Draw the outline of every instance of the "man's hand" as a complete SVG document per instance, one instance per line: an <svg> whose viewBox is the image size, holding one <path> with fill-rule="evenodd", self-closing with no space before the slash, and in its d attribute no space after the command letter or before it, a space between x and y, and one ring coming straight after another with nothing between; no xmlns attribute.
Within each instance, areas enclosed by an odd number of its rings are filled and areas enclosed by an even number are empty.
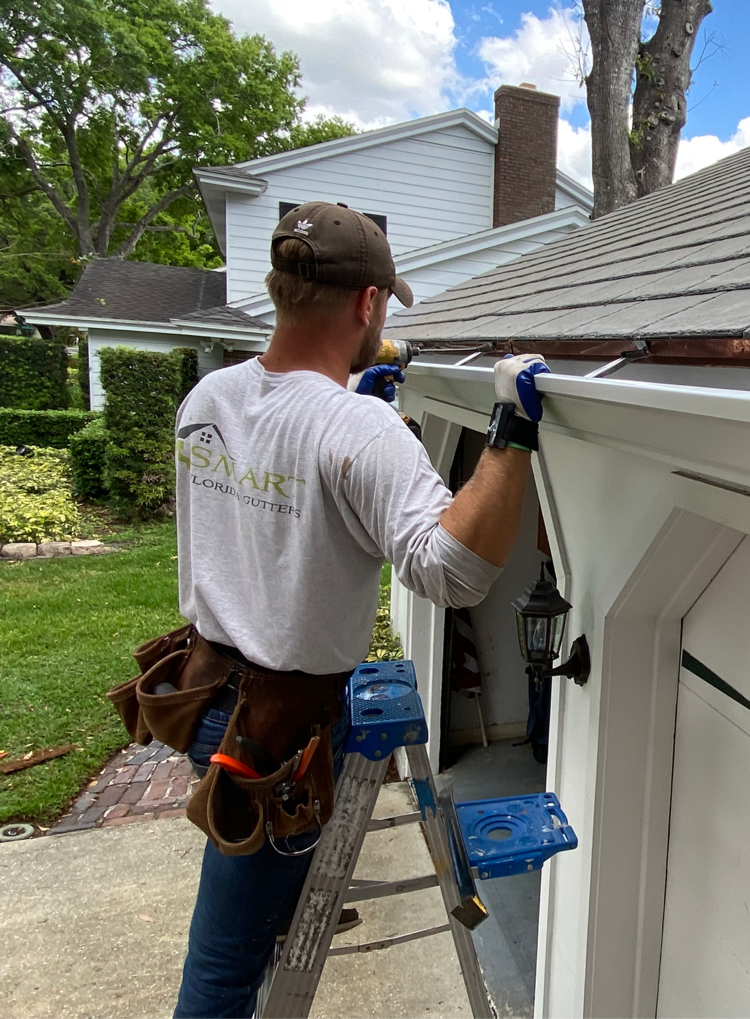
<svg viewBox="0 0 750 1019"><path fill-rule="evenodd" d="M535 387L534 376L540 373L546 373L550 371L543 357L539 355L515 355L507 354L503 359L499 359L494 365L495 379L495 388L498 401L514 403L517 414L538 423L542 416L542 395L537 392Z"/></svg>
<svg viewBox="0 0 750 1019"><path fill-rule="evenodd" d="M376 396L391 404L395 399L396 393L396 383L403 383L405 379L403 372L397 364L380 364L371 367L363 372L355 391L360 394Z"/></svg>

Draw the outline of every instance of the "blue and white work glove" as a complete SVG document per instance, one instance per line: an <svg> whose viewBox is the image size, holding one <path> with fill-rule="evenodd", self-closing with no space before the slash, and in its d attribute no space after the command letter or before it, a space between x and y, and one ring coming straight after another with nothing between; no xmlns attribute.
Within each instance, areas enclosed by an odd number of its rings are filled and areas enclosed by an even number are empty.
<svg viewBox="0 0 750 1019"><path fill-rule="evenodd" d="M536 392L534 376L551 371L541 355L516 355L508 354L494 364L495 380L495 389L498 402L513 403L517 414L529 420L537 422L542 418L542 402L543 394Z"/></svg>
<svg viewBox="0 0 750 1019"><path fill-rule="evenodd" d="M404 373L398 365L392 364L378 364L367 369L361 374L355 390L359 394L376 396L389 403L394 402L396 395L396 383L403 383L405 379Z"/></svg>

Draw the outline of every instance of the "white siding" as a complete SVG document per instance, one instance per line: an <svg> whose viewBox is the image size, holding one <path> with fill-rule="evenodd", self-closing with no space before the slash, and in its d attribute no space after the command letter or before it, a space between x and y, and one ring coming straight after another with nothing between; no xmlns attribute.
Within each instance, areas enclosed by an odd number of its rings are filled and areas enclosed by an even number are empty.
<svg viewBox="0 0 750 1019"><path fill-rule="evenodd" d="M577 201L566 192L558 188L556 191L555 200L555 210L581 205Z"/></svg>
<svg viewBox="0 0 750 1019"><path fill-rule="evenodd" d="M537 248L560 238L572 228L566 230L560 229L537 234L525 240L518 239L512 242L485 249L417 269L398 272L408 283L412 289L416 303L440 293L467 280L489 271ZM389 306L391 313L397 311L400 306L394 299Z"/></svg>
<svg viewBox="0 0 750 1019"><path fill-rule="evenodd" d="M264 174L269 186L265 194L250 198L227 194L227 262L228 302L244 299L262 290L264 277L270 269L269 252L271 235L277 223L279 202L341 201L362 212L386 215L389 241L395 255L491 228L492 212L493 145L462 126L423 135Z"/></svg>
<svg viewBox="0 0 750 1019"><path fill-rule="evenodd" d="M107 329L89 329L88 337L89 347L89 369L90 401L92 410L102 410L104 401L104 394L100 379L100 365L98 353L102 347L110 347L125 346L133 349L160 352L167 352L173 349L185 347L195 347L198 352L199 372L201 376L223 366L223 346L217 342L210 353L205 352L198 339L155 333L151 335Z"/></svg>

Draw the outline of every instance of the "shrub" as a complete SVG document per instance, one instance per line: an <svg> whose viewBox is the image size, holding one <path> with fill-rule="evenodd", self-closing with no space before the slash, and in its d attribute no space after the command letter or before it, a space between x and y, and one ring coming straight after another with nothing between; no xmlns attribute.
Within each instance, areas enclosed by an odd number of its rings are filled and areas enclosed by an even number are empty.
<svg viewBox="0 0 750 1019"><path fill-rule="evenodd" d="M62 343L42 339L5 336L0 336L0 406L31 410L64 409L67 405L67 355Z"/></svg>
<svg viewBox="0 0 750 1019"><path fill-rule="evenodd" d="M36 449L34 456L18 456L11 447L0 447L0 542L64 540L80 532L80 517L72 495L67 453L56 449Z"/></svg>
<svg viewBox="0 0 750 1019"><path fill-rule="evenodd" d="M68 446L70 437L99 416L96 412L76 410L19 410L7 408L0 408L0 444L14 446L23 443L28 445L62 449Z"/></svg>
<svg viewBox="0 0 750 1019"><path fill-rule="evenodd" d="M89 346L87 337L79 337L78 342L78 382L83 398L85 407L90 409L90 392L89 363Z"/></svg>
<svg viewBox="0 0 750 1019"><path fill-rule="evenodd" d="M179 348L172 351L172 355L178 360L178 383L177 404L178 408L191 389L197 384L199 379L198 370L198 354L194 348Z"/></svg>
<svg viewBox="0 0 750 1019"><path fill-rule="evenodd" d="M101 379L106 396L104 422L108 437L105 461L104 481L115 509L126 514L148 517L172 497L174 490L174 420L182 383L181 358L170 354L141 351L119 347L100 349Z"/></svg>
<svg viewBox="0 0 750 1019"><path fill-rule="evenodd" d="M102 500L106 495L107 491L104 479L107 433L102 419L98 416L70 438L70 463L74 492L78 497L89 500Z"/></svg>

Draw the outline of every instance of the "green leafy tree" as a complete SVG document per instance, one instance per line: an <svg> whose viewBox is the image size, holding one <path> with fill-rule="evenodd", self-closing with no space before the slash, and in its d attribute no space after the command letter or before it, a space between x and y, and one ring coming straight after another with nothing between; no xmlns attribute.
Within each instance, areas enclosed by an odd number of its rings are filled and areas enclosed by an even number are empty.
<svg viewBox="0 0 750 1019"><path fill-rule="evenodd" d="M228 21L212 11L207 0L27 0L22 4L0 1L0 274L11 268L19 290L36 291L41 299L59 297L78 268L70 259L144 256L157 261L211 266L219 255L198 205L192 167L232 163L351 133L351 127L338 119L302 124L298 59L289 52L279 53L262 36L235 36Z"/></svg>

